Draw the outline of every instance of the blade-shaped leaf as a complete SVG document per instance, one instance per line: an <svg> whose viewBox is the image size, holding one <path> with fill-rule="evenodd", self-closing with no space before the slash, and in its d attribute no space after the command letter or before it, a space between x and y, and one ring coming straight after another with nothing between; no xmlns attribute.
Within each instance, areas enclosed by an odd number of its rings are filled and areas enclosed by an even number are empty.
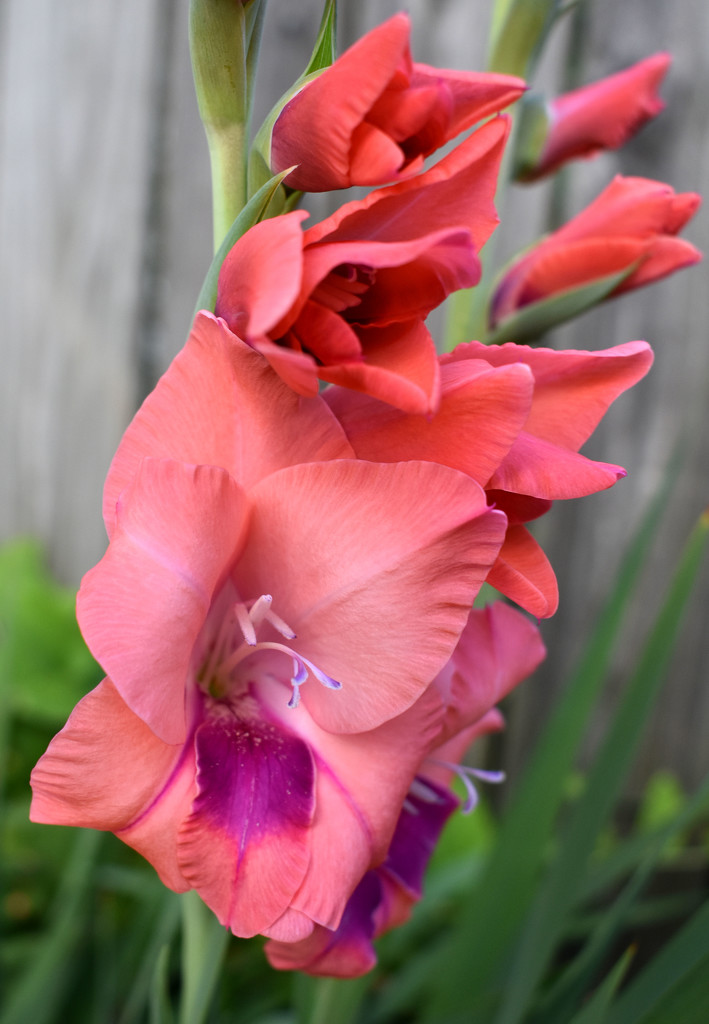
<svg viewBox="0 0 709 1024"><path fill-rule="evenodd" d="M569 1024L605 1024L607 1011L612 999L628 969L633 955L632 951L628 949L602 982L586 1005L570 1020Z"/></svg>
<svg viewBox="0 0 709 1024"><path fill-rule="evenodd" d="M622 626L623 616L630 603L677 472L678 460L672 459L662 487L649 508L621 564L616 581L579 664L540 739L502 821L496 848L478 884L462 904L457 924L435 958L422 964L421 971L430 970L438 983L432 987L425 1021L436 1024L443 1019L451 1019L460 1006L463 993L475 993L485 1000L499 973L500 965L525 916L553 834L553 824L565 795L566 782L595 702L605 680L610 658Z"/></svg>
<svg viewBox="0 0 709 1024"><path fill-rule="evenodd" d="M705 815L709 805L709 777L699 790L672 822L652 835L641 837L643 845L638 867L612 905L603 912L587 943L571 964L557 980L540 1007L539 1018L546 1024L565 1024L571 1011L588 988L611 944L627 917L631 908L656 869L663 853L676 837Z"/></svg>
<svg viewBox="0 0 709 1024"><path fill-rule="evenodd" d="M572 810L558 853L537 894L509 975L501 1011L495 1024L517 1024L523 1017L530 998L551 958L566 925L567 915L580 891L587 863L599 832L611 811L653 706L674 646L709 533L709 516L703 514L686 544L669 590L606 738L596 758L584 791Z"/></svg>
<svg viewBox="0 0 709 1024"><path fill-rule="evenodd" d="M293 168L289 168L270 178L252 197L236 218L223 240L211 263L200 291L194 313L202 309L213 312L216 304L218 279L220 270L226 256L235 243L251 227L268 216L269 208L280 190L282 181Z"/></svg>
<svg viewBox="0 0 709 1024"><path fill-rule="evenodd" d="M554 23L561 7L560 0L497 0L487 69L491 71L530 77L537 57Z"/></svg>
<svg viewBox="0 0 709 1024"><path fill-rule="evenodd" d="M331 65L335 61L336 50L337 0L326 0L316 42L308 64L303 74L303 78L311 74Z"/></svg>
<svg viewBox="0 0 709 1024"><path fill-rule="evenodd" d="M608 297L623 280L635 270L636 262L631 266L617 273L600 278L587 285L566 290L550 297L523 307L500 322L484 339L487 344L501 344L510 341L521 344L528 344L538 340L545 332L562 323L576 317Z"/></svg>
<svg viewBox="0 0 709 1024"><path fill-rule="evenodd" d="M64 872L48 926L43 936L38 939L33 959L29 968L6 993L5 1009L0 1016L0 1024L46 1024L57 1019L56 1012L78 966L76 952L84 928L89 893L93 883L93 866L102 837L101 833L82 830L77 836L73 852Z"/></svg>
<svg viewBox="0 0 709 1024"><path fill-rule="evenodd" d="M604 1024L702 1024L706 1019L709 994L709 900L661 951L660 951L621 995L606 1017ZM679 1002L692 1016L675 1012Z"/></svg>

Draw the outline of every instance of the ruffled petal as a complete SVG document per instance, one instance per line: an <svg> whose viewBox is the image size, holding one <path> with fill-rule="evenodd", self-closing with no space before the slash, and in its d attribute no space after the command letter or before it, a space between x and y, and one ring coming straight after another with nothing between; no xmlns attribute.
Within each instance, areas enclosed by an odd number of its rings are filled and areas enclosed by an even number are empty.
<svg viewBox="0 0 709 1024"><path fill-rule="evenodd" d="M462 471L484 486L508 453L528 416L532 401L533 375L523 364L496 369L481 359L442 366L441 401L437 414L430 418L405 414L367 396L336 388L328 390L324 397L339 420L358 457L372 461L402 461L417 459L440 463Z"/></svg>
<svg viewBox="0 0 709 1024"><path fill-rule="evenodd" d="M376 872L367 872L348 902L340 924L335 931L318 925L309 937L299 942L269 941L265 947L266 955L272 967L282 970L301 970L311 975L331 977L352 978L366 973L376 965L376 956L372 945L375 929L375 914L382 900L382 882Z"/></svg>
<svg viewBox="0 0 709 1024"><path fill-rule="evenodd" d="M568 499L588 495L611 487L626 474L622 467L588 459L583 456L536 437L524 431L517 438L506 456L489 481L489 488L513 492L542 499Z"/></svg>
<svg viewBox="0 0 709 1024"><path fill-rule="evenodd" d="M372 282L346 314L347 319L358 324L374 323L383 324L420 317L424 318L454 290L476 284L480 276L480 264L469 232L463 226L427 233L401 242L370 240L357 240L307 247L304 254L304 272L303 295L307 297L334 267L346 265L362 266L375 271Z"/></svg>
<svg viewBox="0 0 709 1024"><path fill-rule="evenodd" d="M193 793L194 772L189 750L180 745L163 743L128 707L107 678L77 705L64 728L52 741L32 773L33 798L30 813L31 821L110 830L136 849L154 865L164 883L178 892L189 888L178 867L176 856L176 834L179 823L188 815Z"/></svg>
<svg viewBox="0 0 709 1024"><path fill-rule="evenodd" d="M424 324L420 320L383 327L358 328L357 333L363 352L362 361L337 364L318 368L319 379L356 392L361 392L393 407L418 417L435 413L439 399L439 366L434 342Z"/></svg>
<svg viewBox="0 0 709 1024"><path fill-rule="evenodd" d="M271 165L276 172L297 164L301 165L287 178L289 187L307 191L327 191L361 183L352 172L350 164L353 136L370 109L388 85L403 62L410 62L409 49L410 20L406 14L399 13L367 34L341 55L338 60L296 94L283 109L274 126L271 145Z"/></svg>
<svg viewBox="0 0 709 1024"><path fill-rule="evenodd" d="M309 246L322 241L333 242L360 239L394 242L407 241L422 235L447 228L465 228L471 232L476 251L482 247L498 223L494 205L494 197L500 162L509 130L509 121L505 118L496 118L482 126L430 169L395 185L370 192L365 198L345 204L331 216L305 231L305 242Z"/></svg>
<svg viewBox="0 0 709 1024"><path fill-rule="evenodd" d="M227 254L219 273L216 315L224 319L232 332L247 342L269 334L274 325L284 318L295 301L301 289L303 236L300 224L309 215L304 211L295 211L254 224L236 243Z"/></svg>
<svg viewBox="0 0 709 1024"><path fill-rule="evenodd" d="M384 860L395 828L399 810L422 760L438 740L444 710L438 692L431 687L407 712L372 731L357 734L335 735L319 728L306 712L294 714L296 730L307 739L318 764L317 806L311 834L311 860L302 885L291 904L319 924L337 927L349 896L366 870Z"/></svg>
<svg viewBox="0 0 709 1024"><path fill-rule="evenodd" d="M440 90L443 86L450 97L450 111L443 141L448 141L477 122L499 112L517 100L527 88L525 81L515 76L486 72L469 72L433 67L420 63L413 63L412 87L422 87L434 81Z"/></svg>
<svg viewBox="0 0 709 1024"><path fill-rule="evenodd" d="M472 611L451 659L436 679L435 684L446 707L446 715L440 739L441 744L478 722L517 685L533 672L544 658L546 651L537 627L525 615L502 601L496 601L482 609Z"/></svg>
<svg viewBox="0 0 709 1024"><path fill-rule="evenodd" d="M198 790L190 817L183 823L178 840L178 858L183 875L217 915L221 922L239 936L249 937L268 929L287 910L308 866L310 829L314 808L315 770L308 745L263 715L260 704L248 712L215 703L196 732L197 778Z"/></svg>
<svg viewBox="0 0 709 1024"><path fill-rule="evenodd" d="M543 550L523 525L508 527L503 546L495 563L489 573L487 582L527 611L539 618L551 616L558 608L558 586L554 572Z"/></svg>
<svg viewBox="0 0 709 1024"><path fill-rule="evenodd" d="M449 657L465 623L471 603L498 552L507 520L501 513L488 510L482 490L471 479L446 467L419 462L384 465L346 460L295 467L279 472L260 482L253 490L254 512L248 546L237 566L238 588L244 599L271 592L274 607L298 635L295 649L343 684L340 693L315 685L304 687L303 699L320 725L333 731L354 732L373 728L407 709L415 701Z"/></svg>
<svg viewBox="0 0 709 1024"><path fill-rule="evenodd" d="M576 452L591 434L613 401L621 394L645 376L652 364L653 354L645 341L635 341L604 350L594 351L567 350L563 351L512 344L487 346L475 341L458 346L450 355L442 357L443 364L464 359L484 359L493 366L524 363L534 374L534 394L529 416L524 426L525 432Z"/></svg>
<svg viewBox="0 0 709 1024"><path fill-rule="evenodd" d="M248 506L242 490L225 470L210 466L190 466L168 460L144 459L117 505L117 520L111 543L102 560L84 577L77 600L77 616L85 640L130 708L166 743L182 743L186 734L185 699L193 649L218 584L229 569L241 543L247 522Z"/></svg>
<svg viewBox="0 0 709 1024"><path fill-rule="evenodd" d="M133 478L143 457L168 458L188 463L222 466L243 488L283 466L312 461L351 457L351 448L321 399L306 403L275 375L260 355L233 335L221 321L206 312L199 312L187 343L143 404L124 435L112 463L104 489L104 518L110 535L114 530L117 498ZM311 373L316 393L317 380L313 369Z"/></svg>

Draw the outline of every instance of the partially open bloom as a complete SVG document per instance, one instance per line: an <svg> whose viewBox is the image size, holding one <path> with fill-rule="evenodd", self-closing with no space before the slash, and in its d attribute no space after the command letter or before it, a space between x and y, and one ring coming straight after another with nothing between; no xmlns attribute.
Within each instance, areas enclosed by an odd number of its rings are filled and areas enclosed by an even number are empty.
<svg viewBox="0 0 709 1024"><path fill-rule="evenodd" d="M368 866L384 856L412 776L438 728L441 711L430 684L455 649L472 601L496 556L504 534L505 514L489 509L482 489L465 474L431 463L375 464L357 460L331 412L320 398L303 400L283 384L260 357L209 314L199 314L188 344L139 411L118 449L106 483L103 508L111 543L102 561L83 578L77 613L86 642L109 676L79 704L34 771L33 820L112 830L151 861L165 883L179 892L194 887L226 926L243 937L260 932L291 941L305 937L317 923L336 928L348 897Z"/></svg>
<svg viewBox="0 0 709 1024"><path fill-rule="evenodd" d="M421 170L425 158L465 129L514 102L526 88L523 80L511 76L440 69L412 62L409 46L410 22L407 15L399 13L361 38L332 65L306 84L286 103L274 124L271 141L270 164L275 173L297 165L285 181L292 188L305 191L327 191L357 185L378 185L408 177Z"/></svg>
<svg viewBox="0 0 709 1024"><path fill-rule="evenodd" d="M367 392L408 411L429 414L438 403L438 366L433 340L424 325L425 316L452 291L475 284L481 275L477 253L497 224L493 201L499 164L508 130L508 121L499 118L481 128L434 168L413 180L370 193L365 199L348 203L330 217L303 232L300 225L305 214L299 211L256 224L231 249L220 272L216 312L237 336L259 351L290 386L305 396L317 394L319 380Z"/></svg>
<svg viewBox="0 0 709 1024"><path fill-rule="evenodd" d="M653 282L701 259L701 253L692 245L676 236L697 210L701 198L693 193L676 194L669 185L648 179L617 176L593 203L557 231L547 237L508 268L493 295L490 313L491 326L495 328L516 312L532 304L565 294L608 278L610 282L604 298L609 298Z"/></svg>
<svg viewBox="0 0 709 1024"><path fill-rule="evenodd" d="M485 488L489 499L509 517L505 541L487 581L538 617L552 615L558 604L556 580L545 554L523 524L547 512L553 500L580 497L612 486L624 473L621 467L590 460L578 453L612 402L647 373L653 359L646 342L634 342L601 351L562 351L511 344L491 347L472 341L441 357L441 401L438 413L430 419L408 415L365 396L330 388L325 395L359 458L381 461L425 458L464 471Z"/></svg>
<svg viewBox="0 0 709 1024"><path fill-rule="evenodd" d="M672 60L669 54L661 52L653 55L622 71L554 98L547 106L547 125L539 154L527 153L527 162L519 168L518 176L521 180L532 181L552 173L569 160L592 157L604 150L620 148L649 120L656 116L665 106L657 92Z"/></svg>
<svg viewBox="0 0 709 1024"><path fill-rule="evenodd" d="M479 736L502 727L503 719L493 705L536 668L544 655L544 648L535 626L509 606L497 602L483 610L473 612L452 658L435 683L446 710L439 734L420 765L404 801L385 860L367 871L349 900L339 926L332 930L318 925L307 939L293 943L271 940L266 947L267 957L276 968L305 970L309 974L351 977L367 972L377 962L372 943L376 937L408 920L415 903L421 898L424 873L444 825L459 803L448 787L452 774L458 774L468 787L467 811L473 808L476 798L473 779L490 777L490 773L457 767L468 746Z"/></svg>

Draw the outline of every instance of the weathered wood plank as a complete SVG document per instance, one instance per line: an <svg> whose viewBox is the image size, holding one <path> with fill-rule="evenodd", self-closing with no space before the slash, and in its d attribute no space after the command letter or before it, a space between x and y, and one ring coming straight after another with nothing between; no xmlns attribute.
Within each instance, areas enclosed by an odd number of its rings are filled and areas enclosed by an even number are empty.
<svg viewBox="0 0 709 1024"><path fill-rule="evenodd" d="M6 0L3 11L0 146L0 286L3 290L3 364L0 532L4 537L23 529L46 540L59 575L74 582L101 553L105 541L99 512L101 486L113 449L139 398L184 342L195 295L210 257L210 202L206 150L192 92L187 49L186 0L133 0L108 8L76 0L57 5ZM642 507L658 483L678 434L687 436L685 460L660 544L648 571L645 602L633 612L614 671L614 685L620 686L690 524L707 501L709 353L706 337L709 296L702 267L591 313L559 335L559 345L597 348L644 336L656 347L657 363L650 380L621 400L589 447L588 455L626 465L630 476L614 491L554 510L542 528L562 589L561 611L544 628L551 652L546 668L520 694L511 711L508 751L514 768L564 681ZM701 0L684 0L672 5L650 0L592 0L578 77L589 81L663 47L674 51L675 63L665 92L670 110L624 150L575 167L569 190L569 214L578 210L617 172L663 178L679 189L706 190L709 171L707 110L709 11ZM709 699L703 638L709 595L709 571L705 571L666 695L642 757L635 783L657 764L671 765L691 784L709 767ZM409 4L417 59L460 67L481 66L490 5L482 0L417 0ZM308 60L321 0L270 0L257 114L262 116ZM543 224L549 198L544 185L512 195L499 242L500 253L528 244ZM343 45L399 8L398 0L344 2L341 23ZM560 34L540 76L549 87L559 80L564 40ZM701 247L709 247L707 219L703 214L686 234ZM309 201L315 217L325 208Z"/></svg>
<svg viewBox="0 0 709 1024"><path fill-rule="evenodd" d="M149 129L154 86L158 5L135 0L116 5L98 5L76 0L59 5L42 0L29 4L10 0L5 4L2 43L0 233L0 278L3 290L3 382L0 472L6 491L0 509L0 531L4 537L16 531L36 533L48 544L56 570L64 579L74 579L103 552L104 536L99 511L103 475L135 401L134 345L145 232L146 188L151 148Z"/></svg>

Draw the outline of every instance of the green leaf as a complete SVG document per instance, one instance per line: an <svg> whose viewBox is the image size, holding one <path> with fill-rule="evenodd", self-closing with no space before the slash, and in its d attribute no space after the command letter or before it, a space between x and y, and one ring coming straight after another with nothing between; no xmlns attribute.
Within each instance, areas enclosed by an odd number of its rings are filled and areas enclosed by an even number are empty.
<svg viewBox="0 0 709 1024"><path fill-rule="evenodd" d="M173 1024L174 1018L169 997L169 945L164 945L161 949L156 960L152 978L150 991L149 1020L150 1024Z"/></svg>
<svg viewBox="0 0 709 1024"><path fill-rule="evenodd" d="M190 0L189 27L190 52L197 101L208 144L212 178L214 246L218 248L228 228L246 202L246 188L250 101L249 68L247 64L248 46L245 4L237 0Z"/></svg>
<svg viewBox="0 0 709 1024"><path fill-rule="evenodd" d="M654 703L678 635L683 616L699 567L709 531L709 517L703 514L688 540L666 597L605 740L596 758L584 792L574 806L556 858L538 891L510 972L501 1011L495 1024L517 1024L523 1017L530 998L544 971L564 930L568 914L580 890L586 866L597 836L612 808Z"/></svg>
<svg viewBox="0 0 709 1024"><path fill-rule="evenodd" d="M178 928L180 916L179 898L170 890L161 890L157 903L143 900L143 907L148 906L148 921L140 913L134 914L135 926L122 934L123 945L137 946L140 950L140 961L127 978L124 1003L117 1024L137 1024L144 1019L144 1009L148 1005L154 1020L171 1023L172 1013L167 992L169 949ZM143 941L147 933L147 942Z"/></svg>
<svg viewBox="0 0 709 1024"><path fill-rule="evenodd" d="M635 269L637 264L634 264L620 272L599 278L587 285L560 292L548 298L527 305L500 321L488 334L484 340L488 344L501 344L510 341L521 344L528 344L538 340L544 333L556 326L577 316L607 298Z"/></svg>
<svg viewBox="0 0 709 1024"><path fill-rule="evenodd" d="M559 13L561 0L498 0L493 20L488 63L488 71L512 74L527 78L531 76L537 58Z"/></svg>
<svg viewBox="0 0 709 1024"><path fill-rule="evenodd" d="M706 1024L707 1012L709 1005L709 954L697 962L691 970L683 974L679 981L662 996L648 1014L642 1017L642 1024Z"/></svg>
<svg viewBox="0 0 709 1024"><path fill-rule="evenodd" d="M540 1008L540 1018L546 1024L565 1024L572 1009L586 990L620 928L627 921L631 908L656 869L669 845L684 831L705 815L709 805L709 777L697 793L672 820L654 834L641 836L642 850L639 865L633 876L610 906L602 912L598 924L594 926L588 941L569 967L565 969L546 996ZM643 907L643 917L649 908L645 903Z"/></svg>
<svg viewBox="0 0 709 1024"><path fill-rule="evenodd" d="M329 66L334 62L336 55L337 0L326 0L316 42L308 64L301 77L304 78Z"/></svg>
<svg viewBox="0 0 709 1024"><path fill-rule="evenodd" d="M73 707L100 679L101 673L82 639L75 617L75 591L60 586L51 579L43 563L41 547L35 540L19 539L0 548L0 692L8 714L55 727L64 723Z"/></svg>
<svg viewBox="0 0 709 1024"><path fill-rule="evenodd" d="M513 148L511 176L513 180L524 180L537 166L549 132L550 122L548 105L544 97L535 93L527 93L518 103L516 111L517 122L515 135L512 141Z"/></svg>
<svg viewBox="0 0 709 1024"><path fill-rule="evenodd" d="M260 221L272 215L272 209L279 201L279 195L283 195L282 181L293 168L289 168L279 174L272 177L255 193L233 222L212 261L199 294L195 308L195 314L200 310L214 311L216 303L219 272L224 261L231 248L246 231Z"/></svg>
<svg viewBox="0 0 709 1024"><path fill-rule="evenodd" d="M604 1024L692 1024L701 1024L705 1021L709 994L709 900L679 932L652 960L624 991L606 1017ZM689 1015L680 1014L675 1017L673 1008L679 1003Z"/></svg>
<svg viewBox="0 0 709 1024"><path fill-rule="evenodd" d="M579 1013L570 1020L569 1024L605 1024L607 1011L618 988L630 965L633 954L633 950L627 950L606 977L594 994Z"/></svg>
<svg viewBox="0 0 709 1024"><path fill-rule="evenodd" d="M203 1024L211 1004L230 933L228 929L221 925L212 911L208 909L193 889L180 896L183 914L182 987L179 1014L179 1024Z"/></svg>
<svg viewBox="0 0 709 1024"><path fill-rule="evenodd" d="M538 743L502 821L497 844L480 882L461 903L457 924L427 968L436 979L424 1019L434 1024L444 1020L453 1024L455 1012L460 1010L461 993L477 993L476 998L490 1002L489 992L502 985L499 968L524 919L552 838L555 819L564 799L567 780L595 703L603 684L613 650L661 518L661 514L673 486L679 460L672 459L662 487L647 512L621 564L615 583L581 659ZM469 998L469 1015L474 1010Z"/></svg>
<svg viewBox="0 0 709 1024"><path fill-rule="evenodd" d="M353 979L321 978L295 975L294 1002L296 1009L296 1021L301 1024L353 1024L364 996L372 984L372 974Z"/></svg>
<svg viewBox="0 0 709 1024"><path fill-rule="evenodd" d="M29 967L13 986L9 987L4 1011L0 1016L0 1024L47 1024L56 1018L57 1009L79 966L76 953L84 928L94 863L101 838L101 833L81 830L77 836L72 855L66 866L46 931L36 942L32 961Z"/></svg>

